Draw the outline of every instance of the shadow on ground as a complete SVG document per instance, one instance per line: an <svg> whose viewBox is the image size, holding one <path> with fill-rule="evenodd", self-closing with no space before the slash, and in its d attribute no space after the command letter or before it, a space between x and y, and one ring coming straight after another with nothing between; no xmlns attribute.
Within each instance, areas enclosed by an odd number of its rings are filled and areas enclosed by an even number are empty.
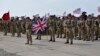
<svg viewBox="0 0 100 56"><path fill-rule="evenodd" d="M4 51L6 50L0 49L0 56L21 56L19 55L14 54L16 53L11 53Z"/></svg>

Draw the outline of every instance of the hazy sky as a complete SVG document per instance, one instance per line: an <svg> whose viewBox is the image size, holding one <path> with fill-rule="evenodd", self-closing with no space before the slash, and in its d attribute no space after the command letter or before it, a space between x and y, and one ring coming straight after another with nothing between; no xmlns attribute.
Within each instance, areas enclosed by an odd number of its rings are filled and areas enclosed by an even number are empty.
<svg viewBox="0 0 100 56"><path fill-rule="evenodd" d="M62 15L65 10L67 13L72 13L74 9L75 10L77 8L82 8L82 11L87 11L89 13L95 13L95 15L99 14L97 10L97 7L100 6L100 0L0 0L0 18L4 12L10 11L11 16L19 16L26 15L32 17L34 15L39 13L41 15L45 15L43 14L48 13L53 14Z"/></svg>

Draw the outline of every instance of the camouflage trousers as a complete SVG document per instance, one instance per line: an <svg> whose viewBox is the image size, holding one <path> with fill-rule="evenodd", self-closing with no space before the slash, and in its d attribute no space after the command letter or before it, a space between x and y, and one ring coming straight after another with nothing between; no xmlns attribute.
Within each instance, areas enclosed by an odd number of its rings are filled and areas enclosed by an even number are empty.
<svg viewBox="0 0 100 56"><path fill-rule="evenodd" d="M64 36L63 38L66 38L67 30L65 26L63 30Z"/></svg>
<svg viewBox="0 0 100 56"><path fill-rule="evenodd" d="M86 38L86 31L87 33L86 28L78 28L78 40L83 40L81 39L85 40Z"/></svg>
<svg viewBox="0 0 100 56"><path fill-rule="evenodd" d="M28 45L29 43L32 44L32 34L31 30L26 30L27 40Z"/></svg>
<svg viewBox="0 0 100 56"><path fill-rule="evenodd" d="M12 37L13 36L15 36L16 30L15 28L11 28Z"/></svg>
<svg viewBox="0 0 100 56"><path fill-rule="evenodd" d="M94 29L93 28L89 28L88 26L87 31L87 40L89 40L93 41L94 39Z"/></svg>
<svg viewBox="0 0 100 56"><path fill-rule="evenodd" d="M17 29L16 33L17 31L17 37L21 37L21 28L17 28L16 31Z"/></svg>
<svg viewBox="0 0 100 56"><path fill-rule="evenodd" d="M50 41L56 42L55 41L55 32L54 28L51 28L50 26L49 31L50 37Z"/></svg>
<svg viewBox="0 0 100 56"><path fill-rule="evenodd" d="M95 32L95 36L96 36L95 40L98 40L100 32L99 33L100 29L99 27L95 27L95 31L93 32Z"/></svg>
<svg viewBox="0 0 100 56"><path fill-rule="evenodd" d="M74 39L77 39L78 34L78 30L77 27L73 27L75 28L72 28Z"/></svg>
<svg viewBox="0 0 100 56"><path fill-rule="evenodd" d="M62 38L62 29L61 28L57 28L56 34L57 32L57 38L60 38L58 37Z"/></svg>
<svg viewBox="0 0 100 56"><path fill-rule="evenodd" d="M4 29L4 35L7 35L8 29Z"/></svg>
<svg viewBox="0 0 100 56"><path fill-rule="evenodd" d="M70 40L70 44L73 44L73 37L74 39L72 28L66 28L66 35L67 33L66 38L66 42L64 43L69 43Z"/></svg>

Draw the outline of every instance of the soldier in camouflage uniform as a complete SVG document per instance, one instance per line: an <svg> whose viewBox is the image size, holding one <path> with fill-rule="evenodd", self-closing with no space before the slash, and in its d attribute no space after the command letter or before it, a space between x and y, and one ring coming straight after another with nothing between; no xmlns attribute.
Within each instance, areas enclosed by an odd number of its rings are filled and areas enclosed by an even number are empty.
<svg viewBox="0 0 100 56"><path fill-rule="evenodd" d="M3 21L3 24L4 36L6 36L8 31L8 22Z"/></svg>
<svg viewBox="0 0 100 56"><path fill-rule="evenodd" d="M18 16L17 18L16 16L16 27L17 37L21 37L21 23Z"/></svg>
<svg viewBox="0 0 100 56"><path fill-rule="evenodd" d="M51 36L49 41L55 42L55 26L56 28L55 16L50 16L50 18L48 20L47 24L49 28L49 32L50 36Z"/></svg>
<svg viewBox="0 0 100 56"><path fill-rule="evenodd" d="M66 21L66 28L67 30L66 31L67 35L65 44L68 44L70 40L70 44L73 44L73 38L74 38L72 29L73 25L73 23L72 19L71 14L69 14Z"/></svg>
<svg viewBox="0 0 100 56"><path fill-rule="evenodd" d="M100 15L98 15L98 16L95 20L94 24L95 28L95 36L96 36L95 40L98 40L99 36L99 31L100 31L99 27L100 23Z"/></svg>
<svg viewBox="0 0 100 56"><path fill-rule="evenodd" d="M94 38L94 28L93 24L94 26L93 17L90 15L89 15L86 21L87 34L87 39L84 40L92 40L93 42Z"/></svg>
<svg viewBox="0 0 100 56"><path fill-rule="evenodd" d="M34 39L38 40L41 40L41 36L42 32L41 31L37 33L37 37ZM40 17L38 16L34 16L34 20L32 21L37 22L38 19L39 21Z"/></svg>
<svg viewBox="0 0 100 56"><path fill-rule="evenodd" d="M26 25L25 23L26 29L27 42L26 44L28 44L32 45L32 23L29 17L27 17L26 20Z"/></svg>
<svg viewBox="0 0 100 56"><path fill-rule="evenodd" d="M24 35L26 33L26 29L25 26L26 22L25 21L25 17L23 16L20 18L22 19L21 24L21 31Z"/></svg>
<svg viewBox="0 0 100 56"><path fill-rule="evenodd" d="M15 36L16 30L16 22L14 18L15 17L11 17L10 27L12 35L13 36Z"/></svg>
<svg viewBox="0 0 100 56"><path fill-rule="evenodd" d="M63 17L63 29L64 37L62 38L66 38L66 29L67 25L66 24L67 16L65 17Z"/></svg>
<svg viewBox="0 0 100 56"><path fill-rule="evenodd" d="M74 16L72 16L72 22L73 26L72 29L74 38L77 39L77 18Z"/></svg>
<svg viewBox="0 0 100 56"><path fill-rule="evenodd" d="M86 32L85 25L85 21L83 16L80 16L80 17L77 23L78 31L78 40L84 39L85 37L85 30Z"/></svg>
<svg viewBox="0 0 100 56"><path fill-rule="evenodd" d="M62 28L62 23L60 18L57 18L56 26L57 30L57 38L60 38L58 37L62 38L62 32L63 28L62 30L63 26Z"/></svg>

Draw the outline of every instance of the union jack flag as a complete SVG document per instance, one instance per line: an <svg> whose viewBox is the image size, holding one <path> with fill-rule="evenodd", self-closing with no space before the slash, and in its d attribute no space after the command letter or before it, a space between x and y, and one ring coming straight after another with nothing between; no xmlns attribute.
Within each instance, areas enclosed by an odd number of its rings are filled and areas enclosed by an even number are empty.
<svg viewBox="0 0 100 56"><path fill-rule="evenodd" d="M46 18L41 18L36 21L33 21L32 24L32 30L34 33L35 34L42 32L47 29L47 22Z"/></svg>

